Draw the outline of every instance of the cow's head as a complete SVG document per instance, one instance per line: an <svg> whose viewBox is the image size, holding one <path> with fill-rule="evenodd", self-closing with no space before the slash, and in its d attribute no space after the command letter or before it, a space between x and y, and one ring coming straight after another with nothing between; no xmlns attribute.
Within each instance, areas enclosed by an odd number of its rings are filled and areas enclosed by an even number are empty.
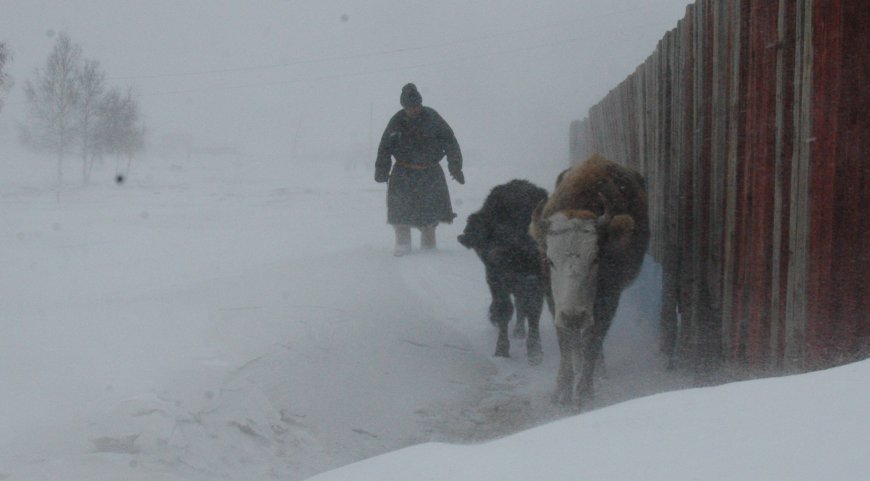
<svg viewBox="0 0 870 481"><path fill-rule="evenodd" d="M612 215L609 203L602 197L605 213L599 216L588 210L561 210L543 219L541 212L543 204L535 211L529 231L538 243L540 251L544 255L555 305L556 327L582 331L591 327L594 321L593 309L598 292L600 264L627 247L634 229L634 220L628 215Z"/></svg>
<svg viewBox="0 0 870 481"><path fill-rule="evenodd" d="M457 237L458 242L467 248L471 249L483 247L486 241L486 233L484 224L484 220L479 213L474 213L468 217L466 226L462 234Z"/></svg>

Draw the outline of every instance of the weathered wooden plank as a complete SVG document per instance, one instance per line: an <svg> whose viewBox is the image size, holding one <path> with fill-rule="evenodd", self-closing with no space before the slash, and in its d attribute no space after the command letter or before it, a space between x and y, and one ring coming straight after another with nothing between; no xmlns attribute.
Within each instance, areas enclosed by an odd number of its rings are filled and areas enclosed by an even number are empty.
<svg viewBox="0 0 870 481"><path fill-rule="evenodd" d="M868 18L866 5L841 0L814 4L812 14L813 44L813 133L811 174L810 241L807 304L808 360L815 365L824 366L830 361L848 358L857 350L868 349L866 336L868 320L867 305L867 269L870 265L867 256L867 225L864 214L867 204L867 173L866 146L868 95L865 91L868 62L866 22Z"/></svg>
<svg viewBox="0 0 870 481"><path fill-rule="evenodd" d="M682 177L685 146L684 140L687 120L686 113L686 78L690 65L686 57L690 38L692 8L690 4L686 10L684 18L680 20L672 38L669 59L669 68L671 69L669 107L671 119L667 154L668 168L664 176L666 182L662 189L667 197L668 227L667 244L664 249L663 272L662 327L662 350L669 356L670 366L674 367L678 360L683 358L685 343L680 340L686 338L679 313L681 303L682 279L682 249L685 219L682 213L684 194L684 183Z"/></svg>
<svg viewBox="0 0 870 481"><path fill-rule="evenodd" d="M805 367L807 332L807 282L809 255L810 169L812 157L810 145L812 138L812 99L813 95L812 6L812 0L798 0L795 11L795 64L794 83L796 87L793 110L794 124L794 138L792 144L792 167L790 179L789 228L789 245L788 274L786 292L783 365L785 370L802 371Z"/></svg>
<svg viewBox="0 0 870 481"><path fill-rule="evenodd" d="M791 176L793 127L792 112L790 108L794 101L794 85L793 81L795 64L795 2L787 0L780 0L777 25L776 94L776 133L774 153L774 190L772 255L770 323L770 349L775 368L780 371L783 366L785 335L785 305L789 255L788 242L790 183L786 181Z"/></svg>
<svg viewBox="0 0 870 481"><path fill-rule="evenodd" d="M829 339L830 323L821 322L833 311L834 290L840 288L829 283L833 276L835 196L835 181L839 148L835 134L839 126L837 113L842 107L837 90L839 86L839 69L837 64L841 41L840 34L841 25L839 2L828 2L827 6L814 3L812 15L813 55L813 97L811 107L813 111L813 127L812 164L810 174L812 201L810 207L810 251L807 292L808 302L808 360L813 364L819 364L822 353L831 348Z"/></svg>
<svg viewBox="0 0 870 481"><path fill-rule="evenodd" d="M723 303L722 307L723 329L722 333L723 349L729 359L736 359L740 344L738 340L739 326L738 318L740 306L734 292L741 292L736 284L737 258L737 242L738 161L742 143L739 133L743 131L745 116L742 108L745 90L743 80L744 69L741 68L745 43L742 22L745 1L738 3L728 1L729 30L726 35L729 46L729 53L726 59L728 71L727 137L724 176L724 210L722 284Z"/></svg>
<svg viewBox="0 0 870 481"><path fill-rule="evenodd" d="M722 266L725 224L725 175L727 151L728 111L730 76L730 66L729 9L732 2L725 0L715 0L710 4L711 27L709 48L711 63L710 67L708 121L709 126L708 157L708 181L709 187L706 265L705 267L708 298L709 329L707 342L715 348L715 355L718 359L722 354L723 301L722 292Z"/></svg>
<svg viewBox="0 0 870 481"><path fill-rule="evenodd" d="M695 33L693 41L695 59L693 76L694 81L692 154L691 159L691 176L693 199L690 209L693 226L691 235L692 275L694 281L691 287L691 321L695 326L694 366L700 371L708 372L713 364L718 364L719 352L719 324L711 310L712 304L708 272L711 243L710 232L711 201L710 196L710 174L712 126L712 104L713 40L714 34L712 0L696 1L695 18Z"/></svg>

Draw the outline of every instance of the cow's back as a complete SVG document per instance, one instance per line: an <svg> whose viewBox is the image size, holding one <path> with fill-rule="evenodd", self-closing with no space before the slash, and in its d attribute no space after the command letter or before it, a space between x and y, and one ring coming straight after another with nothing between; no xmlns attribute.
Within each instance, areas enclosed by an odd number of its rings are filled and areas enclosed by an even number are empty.
<svg viewBox="0 0 870 481"><path fill-rule="evenodd" d="M507 183L499 185L493 188L485 201L483 206L479 212L483 213L493 219L493 223L508 224L525 232L530 221L533 210L540 202L547 199L548 195L547 191L525 180L516 179Z"/></svg>

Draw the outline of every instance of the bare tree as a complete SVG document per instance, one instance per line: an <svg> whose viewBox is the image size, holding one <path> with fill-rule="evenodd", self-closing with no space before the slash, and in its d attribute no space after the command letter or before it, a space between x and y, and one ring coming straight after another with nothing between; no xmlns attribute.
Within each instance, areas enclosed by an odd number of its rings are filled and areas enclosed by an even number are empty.
<svg viewBox="0 0 870 481"><path fill-rule="evenodd" d="M29 123L20 126L21 140L35 150L55 153L57 158L58 186L63 184L64 157L76 147L81 157L83 183L88 184L95 162L105 155L126 156L128 172L134 155L144 147L144 128L141 122L138 103L131 88L124 94L117 87L107 91L105 76L96 60L82 60L81 47L72 43L68 35L60 34L44 68L35 70L35 80L26 82L25 89L29 107Z"/></svg>
<svg viewBox="0 0 870 481"><path fill-rule="evenodd" d="M99 152L98 140L99 116L101 115L103 98L105 91L105 74L99 69L99 62L86 59L77 79L79 95L78 110L78 122L77 127L80 142L82 166L82 179L84 184L88 184L93 166Z"/></svg>
<svg viewBox="0 0 870 481"><path fill-rule="evenodd" d="M99 117L100 121L98 131L98 144L102 152L121 157L126 157L127 163L123 173L129 173L132 161L136 153L140 152L144 147L145 128L140 118L139 105L130 87L123 95L118 88L112 88L105 95L101 104L101 108ZM123 172L117 168L119 174Z"/></svg>
<svg viewBox="0 0 870 481"><path fill-rule="evenodd" d="M8 74L5 70L5 65L12 59L11 54L8 50L4 42L0 42L0 95L11 86L11 80ZM3 100L0 96L0 110L2 110L3 104Z"/></svg>
<svg viewBox="0 0 870 481"><path fill-rule="evenodd" d="M35 80L27 81L24 88L29 108L30 123L20 127L22 142L37 151L53 152L57 159L58 187L63 184L63 163L65 156L72 148L76 139L78 123L76 116L81 96L78 87L78 80L81 70L81 47L72 43L67 34L60 34L44 68L35 70Z"/></svg>

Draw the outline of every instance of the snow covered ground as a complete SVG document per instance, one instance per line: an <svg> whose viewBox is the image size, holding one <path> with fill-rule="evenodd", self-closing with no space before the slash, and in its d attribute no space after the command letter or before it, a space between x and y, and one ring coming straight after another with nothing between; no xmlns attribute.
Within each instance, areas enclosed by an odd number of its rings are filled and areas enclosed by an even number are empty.
<svg viewBox="0 0 870 481"><path fill-rule="evenodd" d="M628 402L573 417L484 444L465 446L433 443L411 447L313 477L310 481L386 481L414 479L461 481L496 479L503 481L546 480L712 480L865 480L870 472L870 421L866 411L870 401L866 381L870 372L870 361L865 361L824 372L661 394Z"/></svg>
<svg viewBox="0 0 870 481"><path fill-rule="evenodd" d="M665 394L613 405L643 396L690 387L690 381L666 370L656 350L659 272L652 261L625 295L605 348L606 376L599 381L596 408L582 415L549 405L558 357L550 315L543 317L544 363L530 367L518 342L510 359L493 358L496 329L487 322L488 294L480 261L454 240L493 185L520 176L549 189L561 164L501 165L494 169L468 162L466 186L450 183L459 222L439 228L439 251L396 258L391 255L392 232L384 223L384 185L374 183L369 165L327 160L290 166L285 161L226 157L151 158L136 166L128 182L116 185L107 166L95 186L57 191L32 187L39 182L1 181L0 372L4 394L0 409L0 480L297 480L409 446L414 447L320 475L317 479L604 479L862 479L870 469L868 362L824 373ZM7 155L0 168L11 173L16 165Z"/></svg>

